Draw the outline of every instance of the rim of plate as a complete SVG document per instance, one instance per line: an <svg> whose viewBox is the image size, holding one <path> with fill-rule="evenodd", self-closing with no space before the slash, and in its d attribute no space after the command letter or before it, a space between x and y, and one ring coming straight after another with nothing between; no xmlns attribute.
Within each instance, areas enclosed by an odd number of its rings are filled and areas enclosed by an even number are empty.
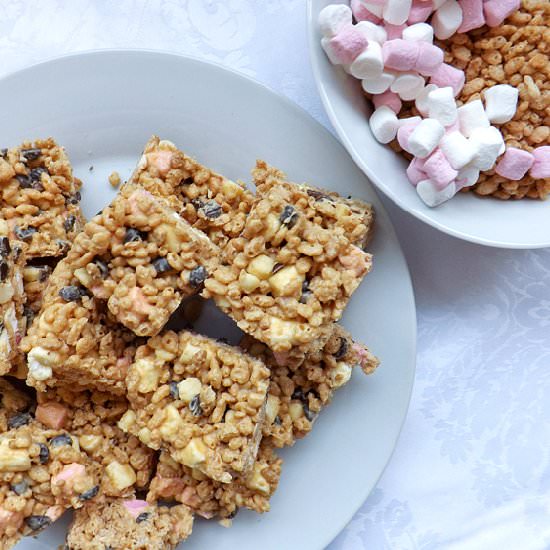
<svg viewBox="0 0 550 550"><path fill-rule="evenodd" d="M144 54L172 57L186 60L199 64L208 65L216 69L230 73L233 77L244 80L281 102L289 109L293 111L303 122L323 133L331 139L335 146L341 148L349 155L349 152L328 129L311 115L302 107L284 95L252 77L233 68L211 60L206 60L194 55L183 54L172 50L143 48L120 47L122 48L101 48L84 50L48 57L6 74L0 77L0 87L4 81L15 78L24 73L32 72L35 67L59 63L66 59L81 57L91 57L109 55L128 55L137 56ZM402 256L406 277L403 282L407 287L410 294L412 309L409 329L412 335L412 366L409 376L406 400L402 403L403 408L400 423L392 444L392 448L383 467L371 485L356 493L360 498L357 504L351 507L349 517L342 522L335 524L329 539L325 541L323 548L329 544L341 533L364 503L376 486L390 462L402 432L403 426L407 417L415 381L417 354L417 331L416 298L408 264L391 219L378 195L377 187L367 179L367 184L372 187L378 202L376 210L383 213L389 223L388 228L395 243L396 251ZM311 0L308 0L308 13L311 9Z"/></svg>
<svg viewBox="0 0 550 550"><path fill-rule="evenodd" d="M528 243L506 242L489 239L455 229L438 221L429 215L417 209L411 209L401 197L388 189L377 175L363 159L353 143L348 137L333 108L325 87L322 81L319 67L315 60L314 50L319 47L315 33L316 29L313 10L313 0L307 0L307 22L310 65L312 69L316 86L329 119L344 146L359 168L366 174L373 184L377 191L380 191L404 211L437 229L456 238L477 244L491 247L507 249L541 249L550 247L550 235L548 241L544 242Z"/></svg>

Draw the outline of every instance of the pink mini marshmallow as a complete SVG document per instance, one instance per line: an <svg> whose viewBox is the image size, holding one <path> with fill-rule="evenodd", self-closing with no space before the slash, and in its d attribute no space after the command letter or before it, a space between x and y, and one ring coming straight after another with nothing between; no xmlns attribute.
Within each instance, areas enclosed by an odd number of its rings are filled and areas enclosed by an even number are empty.
<svg viewBox="0 0 550 550"><path fill-rule="evenodd" d="M85 475L86 471L84 466L80 464L76 463L72 463L68 465L65 465L59 473L52 477L52 485L58 485L64 482L67 487L71 488L73 484L72 482L77 478Z"/></svg>
<svg viewBox="0 0 550 550"><path fill-rule="evenodd" d="M457 0L462 10L463 19L458 31L460 33L464 33L474 29L479 28L485 24L485 19L483 11L483 0Z"/></svg>
<svg viewBox="0 0 550 550"><path fill-rule="evenodd" d="M146 501L142 500L134 499L129 500L125 500L122 504L133 517L136 518L142 513L148 509L149 505Z"/></svg>
<svg viewBox="0 0 550 550"><path fill-rule="evenodd" d="M407 26L406 24L396 25L388 23L384 23L384 27L386 31L388 40L392 40L401 38L403 31Z"/></svg>
<svg viewBox="0 0 550 550"><path fill-rule="evenodd" d="M378 24L381 22L381 19L371 12L362 4L360 0L351 0L351 7L354 17L356 21L369 21Z"/></svg>
<svg viewBox="0 0 550 550"><path fill-rule="evenodd" d="M534 157L534 163L530 171L530 176L536 179L550 178L550 146L542 146L535 149L532 153Z"/></svg>
<svg viewBox="0 0 550 550"><path fill-rule="evenodd" d="M421 181L428 179L426 172L423 171L424 161L416 157L415 156L409 165L406 170L407 176L412 185L415 186Z"/></svg>
<svg viewBox="0 0 550 550"><path fill-rule="evenodd" d="M174 152L169 150L160 150L156 152L147 153L147 160L149 165L155 166L158 170L161 176L165 176L170 171L172 158L174 157Z"/></svg>
<svg viewBox="0 0 550 550"><path fill-rule="evenodd" d="M383 44L382 49L383 57L385 68L387 68L399 71L409 71L414 68L419 54L419 43L400 39L388 40Z"/></svg>
<svg viewBox="0 0 550 550"><path fill-rule="evenodd" d="M385 105L391 109L397 114L401 111L402 106L402 102L398 95L388 90L382 94L374 95L372 99L375 109Z"/></svg>
<svg viewBox="0 0 550 550"><path fill-rule="evenodd" d="M427 20L433 11L433 7L431 2L422 1L418 0L413 0L413 4L409 13L408 24L411 25L413 24L427 21Z"/></svg>
<svg viewBox="0 0 550 550"><path fill-rule="evenodd" d="M435 71L431 76L430 83L434 84L439 87L443 87L452 86L455 97L458 95L464 86L465 82L465 75L463 71L443 62Z"/></svg>
<svg viewBox="0 0 550 550"><path fill-rule="evenodd" d="M514 147L506 148L506 151L496 166L495 170L498 175L513 181L521 180L533 165L535 158L531 153Z"/></svg>
<svg viewBox="0 0 550 550"><path fill-rule="evenodd" d="M398 129L397 135L397 139L399 144L405 151L409 152L409 138L417 126L418 126L419 122L414 122L405 124Z"/></svg>
<svg viewBox="0 0 550 550"><path fill-rule="evenodd" d="M336 56L342 64L351 64L354 60L367 46L368 42L365 36L352 25L347 25L335 36L329 41L330 46Z"/></svg>
<svg viewBox="0 0 550 550"><path fill-rule="evenodd" d="M433 181L438 190L442 190L453 181L455 180L458 174L458 170L454 170L441 150L438 148L425 160L423 170L427 174L429 179Z"/></svg>
<svg viewBox="0 0 550 550"><path fill-rule="evenodd" d="M498 26L509 16L520 8L521 0L488 0L483 2L483 9L486 23L490 27L494 27Z"/></svg>
<svg viewBox="0 0 550 550"><path fill-rule="evenodd" d="M68 416L68 409L59 403L52 401L40 404L36 407L35 418L46 426L53 429L61 429L64 425Z"/></svg>
<svg viewBox="0 0 550 550"><path fill-rule="evenodd" d="M444 59L444 54L442 49L427 42L421 41L418 43L419 51L414 69L424 76L432 76L442 66Z"/></svg>

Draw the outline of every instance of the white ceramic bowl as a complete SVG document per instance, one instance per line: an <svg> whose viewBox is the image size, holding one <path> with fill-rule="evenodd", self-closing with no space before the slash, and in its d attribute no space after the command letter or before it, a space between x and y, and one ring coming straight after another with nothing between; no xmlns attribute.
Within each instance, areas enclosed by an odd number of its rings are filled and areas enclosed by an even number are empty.
<svg viewBox="0 0 550 550"><path fill-rule="evenodd" d="M527 199L519 201L505 201L489 198L482 198L472 193L458 195L438 208L429 208L422 202L408 181L405 172L407 161L386 146L379 144L373 136L368 125L368 117L371 110L363 94L359 81L346 74L341 67L331 65L320 45L321 36L318 29L317 20L319 12L327 5L333 3L350 3L342 0L308 0L308 21L311 63L319 92L328 115L343 144L358 165L378 188L401 208L434 227L455 237L485 245L506 248L541 248L550 246L550 201L535 201Z"/></svg>

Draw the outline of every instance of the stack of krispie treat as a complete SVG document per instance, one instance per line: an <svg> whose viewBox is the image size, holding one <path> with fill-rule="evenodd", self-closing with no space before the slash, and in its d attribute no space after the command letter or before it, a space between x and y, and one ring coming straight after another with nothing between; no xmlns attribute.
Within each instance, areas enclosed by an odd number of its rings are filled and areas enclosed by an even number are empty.
<svg viewBox="0 0 550 550"><path fill-rule="evenodd" d="M348 382L356 365L369 375L379 361L337 323L355 289L371 268L372 256L365 251L373 226L373 209L362 201L342 198L335 193L289 182L283 173L259 161L253 173L256 193L204 167L165 140L150 139L135 171L112 202L85 224L78 205L80 183L73 176L64 151L50 139L7 152L0 161L2 207L0 223L0 306L4 318L0 340L0 519L0 550L10 548L23 536L36 533L53 522L69 507L76 510L66 549L171 549L191 534L194 515L219 519L227 526L241 507L265 513L280 480L282 461L274 451L308 435L322 408L329 404L336 389ZM173 319L184 300L197 295L212 299L244 332L239 348L177 326Z"/></svg>

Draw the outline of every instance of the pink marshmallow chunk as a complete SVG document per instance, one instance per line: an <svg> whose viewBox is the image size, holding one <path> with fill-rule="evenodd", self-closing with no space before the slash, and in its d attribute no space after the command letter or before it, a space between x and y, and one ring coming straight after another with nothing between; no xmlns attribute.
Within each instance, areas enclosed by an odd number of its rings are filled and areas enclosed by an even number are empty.
<svg viewBox="0 0 550 550"><path fill-rule="evenodd" d="M499 25L509 16L520 8L521 0L488 0L483 2L483 9L486 22L488 26L495 27Z"/></svg>
<svg viewBox="0 0 550 550"><path fill-rule="evenodd" d="M427 20L433 11L433 7L431 2L422 1L418 0L414 0L409 13L408 24L411 25L413 24L427 21Z"/></svg>
<svg viewBox="0 0 550 550"><path fill-rule="evenodd" d="M415 157L411 162L407 168L406 172L409 180L414 187L421 181L428 179L426 172L424 172L423 168L424 164L423 160Z"/></svg>
<svg viewBox="0 0 550 550"><path fill-rule="evenodd" d="M533 165L535 158L530 152L511 147L506 149L506 151L496 166L495 171L499 175L510 180L516 181L521 180Z"/></svg>
<svg viewBox="0 0 550 550"><path fill-rule="evenodd" d="M372 99L375 109L377 109L382 106L386 106L393 110L397 114L399 113L402 107L402 102L399 96L395 93L388 90L382 94L374 95Z"/></svg>
<svg viewBox="0 0 550 550"><path fill-rule="evenodd" d="M457 0L462 10L463 20L457 32L462 33L467 32L474 29L479 28L485 24L485 19L483 11L483 0Z"/></svg>
<svg viewBox="0 0 550 550"><path fill-rule="evenodd" d="M399 144L405 151L409 151L409 140L410 136L416 128L420 122L413 122L411 123L405 124L398 129L397 135L397 139Z"/></svg>
<svg viewBox="0 0 550 550"><path fill-rule="evenodd" d="M371 12L358 0L351 0L351 7L353 15L356 21L369 21L378 24L381 22L381 19Z"/></svg>
<svg viewBox="0 0 550 550"><path fill-rule="evenodd" d="M86 472L85 468L83 465L76 463L72 463L68 465L65 465L62 469L57 475L53 476L51 481L53 485L58 485L62 482L65 482L65 485L70 488L76 478L83 476Z"/></svg>
<svg viewBox="0 0 550 550"><path fill-rule="evenodd" d="M384 23L384 27L386 31L388 40L392 40L401 38L403 31L407 26L406 24L396 25L388 23Z"/></svg>
<svg viewBox="0 0 550 550"><path fill-rule="evenodd" d="M149 165L154 166L157 168L161 176L165 176L170 171L172 158L174 157L174 152L169 150L160 150L156 152L147 153L146 157Z"/></svg>
<svg viewBox="0 0 550 550"><path fill-rule="evenodd" d="M149 504L143 500L134 499L130 500L125 500L122 504L133 517L136 518L148 508Z"/></svg>
<svg viewBox="0 0 550 550"><path fill-rule="evenodd" d="M534 157L534 163L530 171L530 176L536 179L550 178L550 146L542 146L535 149L532 153Z"/></svg>
<svg viewBox="0 0 550 550"><path fill-rule="evenodd" d="M351 64L360 53L365 50L368 44L366 37L351 24L345 26L338 34L331 39L329 43L335 54L342 64Z"/></svg>
<svg viewBox="0 0 550 550"><path fill-rule="evenodd" d="M419 53L419 44L415 41L408 41L401 39L394 39L384 43L382 47L383 58L385 67L391 69L399 71L409 71L413 69L416 63Z"/></svg>
<svg viewBox="0 0 550 550"><path fill-rule="evenodd" d="M463 71L443 62L435 71L431 76L430 83L434 84L440 88L449 86L453 88L455 98L460 92L464 86L465 82L465 75Z"/></svg>
<svg viewBox="0 0 550 550"><path fill-rule="evenodd" d="M450 183L455 180L458 174L458 171L454 170L446 158L441 149L437 148L428 159L425 160L423 169L427 174L429 179L433 181L438 190L442 190Z"/></svg>
<svg viewBox="0 0 550 550"><path fill-rule="evenodd" d="M418 42L419 52L414 69L424 76L432 76L440 68L443 63L444 57L443 49L427 42L422 41Z"/></svg>

